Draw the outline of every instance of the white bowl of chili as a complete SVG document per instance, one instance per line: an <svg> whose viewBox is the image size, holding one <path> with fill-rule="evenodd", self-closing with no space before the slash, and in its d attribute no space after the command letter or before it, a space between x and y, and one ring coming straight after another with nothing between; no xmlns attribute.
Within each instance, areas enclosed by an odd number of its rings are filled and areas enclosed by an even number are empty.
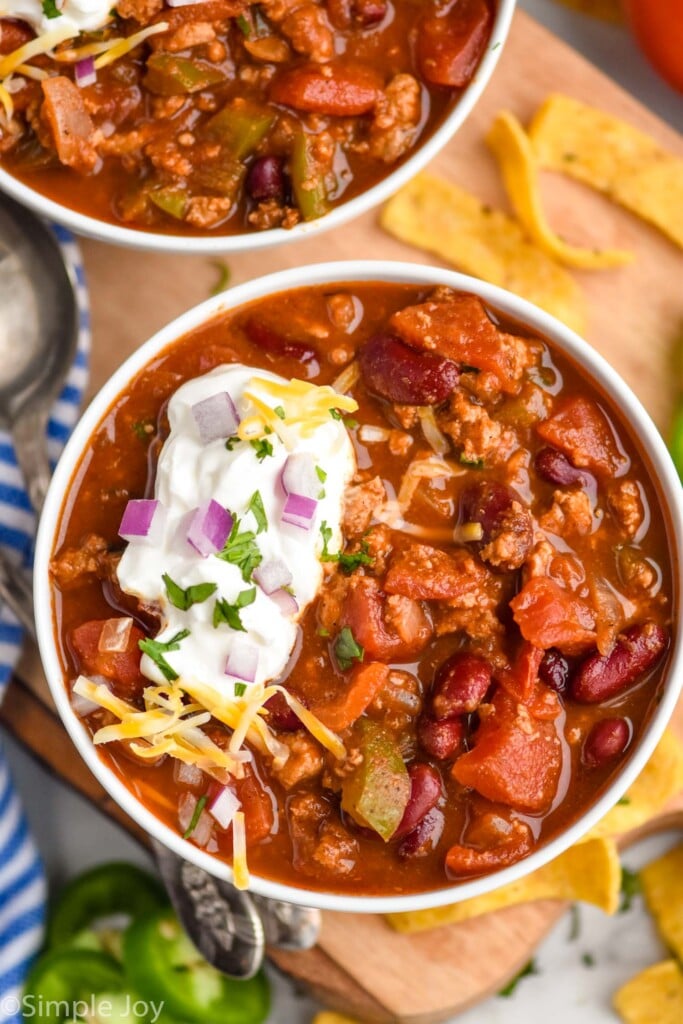
<svg viewBox="0 0 683 1024"><path fill-rule="evenodd" d="M417 142L403 150L396 141L402 130L407 139L407 128L397 123L381 129L388 135L374 156L358 155L360 138L351 140L355 148L349 160L340 140L333 163L345 168L326 198L315 199L319 191L310 181L323 183L334 167L316 172L311 137L301 130L301 150L284 148L281 139L271 156L264 149L257 125L270 123L262 108L268 98L267 91L260 109L253 104L238 112L233 98L214 120L228 111L230 118L226 126L208 124L204 136L199 121L209 116L204 107L196 109L192 130L165 141L166 155L158 153L150 163L142 154L142 140L133 146L133 130L139 127L132 114L125 114L120 147L111 105L120 93L124 104L133 102L112 75L111 67L102 68L99 82L89 87L88 109L81 112L87 118L92 109L96 128L105 137L100 147L85 140L80 148L71 141L78 124L67 116L72 105L82 102L68 75L70 54L78 56L78 48L64 51L55 67L65 87L50 87L46 117L55 132L64 127L63 155L58 144L55 148L68 164L61 164L46 150L35 151L37 143L29 137L16 156L5 152L0 163L0 189L45 218L65 225L78 234L122 246L161 252L228 253L287 243L339 225L383 202L420 170L446 145L469 115L491 77L505 44L516 0L495 0L495 13L482 31L481 47L468 65L467 80L451 103L446 101L446 88L412 77L416 105L421 91L422 99L415 128ZM378 54L405 45L413 30L409 24L400 27L393 6L385 0L375 0L373 10L385 10L380 23L348 29L359 34L360 92L368 88L365 77L378 74L373 69ZM314 84L308 80L277 85L284 96L268 109L273 116L285 113L290 122L312 110L319 122L322 116L298 93L325 83L327 72L317 71ZM24 106L16 90L23 78L12 73L25 48L26 39L20 35L21 49L0 58L0 98L5 105L13 104L20 113ZM231 140L238 129L243 134L233 165L240 170L233 182L223 164L227 158L221 150L221 168L215 168L207 184L207 145ZM258 190L245 199L245 174L254 172L253 144L259 143L270 166L261 168ZM410 49L406 51L404 63L386 68L399 82L393 86L397 105L406 110L406 99L398 96L399 88L405 88L406 74L396 74L396 69L416 71ZM165 11L166 21L175 26L175 19L194 17L204 19L203 9L190 7ZM368 109L360 97L358 110L349 109L343 123L367 120ZM157 88L160 94L147 96L147 102L168 103L178 98L163 89L174 89L161 83ZM130 164L139 158L140 168L133 173L114 164L122 153ZM386 31L394 35L378 44L368 44L360 36L372 36ZM474 14L490 0L468 0L464 6ZM149 34L155 48L156 20L135 36ZM444 60L440 38L433 39L437 63ZM345 64L340 63L340 94L347 88ZM45 45L55 46L55 29L50 22ZM247 204L255 219L258 229L247 227ZM108 50L95 57L95 66L110 59ZM96 91L114 85L113 100ZM332 134L336 131L334 114L341 115L345 111L330 109ZM0 138L6 113L0 104ZM167 112L161 113L162 124L171 124ZM240 217L242 225L235 230L230 223ZM264 66L257 63L248 67L254 73ZM121 27L116 25L107 30L120 35ZM464 35L461 56L468 57ZM293 103L304 103L299 108L287 104L291 94ZM279 205L284 212L276 217L273 207ZM99 104L102 108L102 125L97 121ZM290 70L301 72L299 59ZM2 85L5 78L12 88L12 94ZM135 73L136 59L131 61L130 74ZM311 67L332 69L332 65L319 64ZM246 118L252 118L248 131L243 124ZM281 67L278 63L267 65L274 71ZM349 199L337 198L348 189ZM194 172L202 179L192 185ZM379 80L372 87L380 95ZM225 93L218 95L218 102L225 102ZM155 66L153 74L167 73ZM92 44L103 49L108 42ZM432 90L431 106L425 103ZM16 22L7 22L16 32ZM161 59L155 50L151 59ZM74 66L85 64L91 55ZM220 0L214 0L214 7L220 7ZM323 31L319 25L309 31ZM26 89L36 86L30 80ZM397 147L395 158L390 147ZM369 62L365 51L370 46ZM181 57L172 60L190 62ZM384 112L384 121L392 119ZM283 198L290 191L293 198ZM39 68L34 75L44 74Z"/></svg>
<svg viewBox="0 0 683 1024"><path fill-rule="evenodd" d="M106 433L94 447L93 439L114 411L149 398L153 375L144 379L145 368L175 357L174 370L184 378L208 367L197 362L200 351L209 351L226 332L225 319L230 321L229 335L238 355L256 351L244 328L256 310L263 330L269 316L283 329L286 310L304 315L319 328L321 311L343 326L330 333L329 346L319 348L314 357L322 362L325 353L338 352L340 336L352 346L360 322L360 363L364 387L356 388L363 423L344 429L364 433L365 441L353 440L362 465L372 464L371 447L391 441L395 451L378 465L398 464L407 450L428 440L436 448L449 437L461 447L460 466L436 452L417 461L441 460L441 492L452 477L458 502L469 508L463 524L453 527L453 506L438 513L439 490L432 494L435 510L423 524L408 521L408 506L389 500L372 506L371 529L388 527L392 542L385 551L387 565L381 570L376 563L366 572L363 556L377 560L383 549L358 540L345 548L346 564L332 554L351 575L332 574L342 585L342 613L332 620L347 623L343 651L338 648L342 630L331 640L315 627L303 646L314 660L330 656L325 672L343 676L341 704L334 696L319 703L313 691L301 691L301 677L293 675L296 691L310 710L296 702L278 710L279 716L292 711L315 737L313 748L316 757L326 745L334 766L335 748L330 739L333 724L345 741L366 745L368 771L388 756L400 759L393 782L404 795L402 805L386 804L378 815L373 799L381 789L382 776L370 779L352 758L341 773L343 817L330 818L338 804L332 788L317 793L320 765L303 791L283 775L275 776L273 799L281 802L281 819L289 830L284 840L270 817L266 823L267 844L250 844L249 853L254 865L249 887L262 895L332 910L369 913L405 911L445 905L489 892L542 866L582 838L624 794L648 761L677 703L681 686L683 637L679 612L683 514L680 501L680 483L659 433L636 397L609 365L593 348L549 315L504 290L447 270L399 263L359 261L306 267L278 273L237 287L200 305L169 325L138 349L103 387L81 419L57 467L40 524L35 561L35 597L38 638L45 671L57 709L83 759L110 795L145 831L184 858L227 880L235 878L227 857L221 858L220 843L226 834L215 822L235 822L234 804L222 797L220 809L207 822L204 836L188 835L188 818L196 825L200 791L207 781L197 781L196 771L183 770L191 800L180 814L162 807L171 793L175 801L178 773L169 768L170 757L157 768L135 767L131 756L100 754L92 739L97 726L99 740L106 725L127 716L102 695L113 683L97 690L98 679L77 691L81 700L74 703L71 688L78 671L107 676L108 668L99 664L102 631L89 653L74 633L83 619L130 606L103 596L96 571L81 594L88 606L84 612L76 596L69 578L75 544L85 529L94 530L108 518L102 510L110 500L119 503L109 527L108 545L116 545L116 526L122 505L116 489L131 471L137 474L129 489L134 496L145 493L147 454L135 454L127 438L121 442L131 454L127 460L97 462ZM436 411L423 428L390 419L391 429L379 440L377 412L395 384L396 373L385 373L386 344L404 346L390 351L395 367L397 358L411 360L407 386L417 386ZM459 358L459 378L432 374L441 344L443 323L474 316L496 334L496 344L486 351L466 340L474 335L459 330L456 345L469 344L467 359ZM495 509L480 508L482 467L486 480L513 486L517 506L506 505L505 515L512 515L516 540L525 535L524 519L515 519L523 505L533 512L534 533L523 542L523 561L516 567L510 551L509 519L497 520ZM349 709L348 692L359 693L358 678L367 684L368 654L371 668L382 660L399 662L392 686L400 691L398 705L387 711L386 696L378 705L368 693L352 715L351 733L343 729ZM492 401L490 421L500 425L488 464L474 466L468 448L475 436L456 433L466 420L458 403L468 402L467 408L480 409ZM495 625L500 600L508 601L516 623L509 637L515 652L501 658L495 655L498 641L486 645L501 624ZM381 729L413 730L410 755L424 766L416 773L411 764L407 770L395 743L384 748L376 735ZM598 554L585 563L580 534L573 535L569 549L566 538L587 509L593 509L583 535L604 531L605 547L590 545ZM253 465L247 474L247 490L258 487L260 458L257 439L217 444L234 455L241 445L254 447ZM410 635L396 633L385 615L394 595L393 613L409 611ZM287 398L271 410L292 430L296 425L287 405L292 396L287 389L273 392ZM620 612L612 597L617 592L622 601L625 577L636 582L628 597L635 602L629 613ZM429 359L425 364L414 331L425 329L425 315L430 317ZM408 597L402 583L408 569L424 556L424 542L442 545L428 548L430 564L422 562L419 573L409 579ZM158 648L184 673L177 650L184 639L176 632L173 643ZM472 602L460 597L474 591L478 610L489 615L481 631L471 615ZM182 691L193 699L192 713L200 711L207 691L193 685ZM522 476L496 478L496 461L509 445L513 454L503 454L504 465ZM290 350L268 364L282 371L303 353ZM160 799L143 801L134 791L143 772L146 793L160 788ZM417 788L430 810L420 818L419 808L408 812ZM293 803L301 819L313 815L312 833L290 819ZM236 602L235 607L244 611L243 631L248 634L256 628L246 614L248 601ZM155 676L153 670L147 678L163 690L176 674ZM302 364L302 377L320 374L309 354ZM308 840L324 823L327 829L324 848ZM502 326L482 317L482 302L502 320ZM420 702L421 726L410 718L416 694ZM235 786L244 807L253 806L253 795ZM209 703L213 714L227 722L224 704ZM491 664L482 689L478 681L482 660ZM265 643L277 644L278 629L269 624ZM178 550L172 540L173 572L181 572ZM445 752L439 745L455 730L455 745ZM463 729L475 737L469 751L462 747ZM171 431L182 421L179 409L171 410ZM425 434L408 445L406 434L422 428ZM455 617L435 641L432 633L451 616ZM156 498L169 504L169 489L156 489ZM118 563L118 581L135 578ZM232 668L231 679L248 679L250 673ZM426 843L424 858L411 859L420 842ZM246 687L242 681L230 699L243 699ZM526 440L521 446L508 436L518 429ZM488 694L480 717L467 718ZM149 596L144 583L132 584L136 594ZM405 664L418 656L423 659L406 674ZM566 507L563 486L578 504ZM516 596L509 601L504 588L513 583ZM382 487L393 486L400 498L400 483L394 478ZM462 650L462 624L468 628L466 650ZM491 397L505 380L508 393ZM366 723L363 736L353 732L359 721ZM564 603L564 619L556 614L557 600ZM281 719L280 741L291 726ZM283 306L282 292L298 290ZM594 649L609 637L605 655ZM439 780L437 795L429 791L436 774ZM209 786L209 803L222 796ZM160 393L153 401L155 411L166 398ZM162 454L157 479L167 472ZM405 409L407 395L403 394L395 412ZM444 552L444 522L451 523ZM455 402L457 415L451 424L447 418ZM471 823L463 826L463 800ZM123 419L109 436L122 435ZM368 625L369 620L382 621L375 633ZM334 850L338 843L330 865L325 862L326 851ZM354 321L338 314L345 308L353 313ZM513 793L520 772L527 780ZM269 491L265 508L273 524ZM318 608L317 626L328 620ZM100 717L88 725L88 716L95 710ZM478 472L475 489L473 502L470 482ZM349 593L357 603L354 611L349 611ZM220 350L211 356L211 365L222 358ZM558 663L570 676L556 676ZM403 724L389 726L389 713ZM547 551L554 538L561 550ZM295 863L282 866L294 850ZM443 289L453 289L466 295L444 294ZM461 584L444 584L443 580L459 578ZM104 468L107 480L95 485ZM634 501L641 508L635 524ZM505 554L495 542L505 539ZM439 604L448 592L448 608ZM147 739L135 749L147 751ZM432 815L426 833L419 830ZM250 537L258 536L259 526L254 525ZM206 456L194 449L196 462ZM176 455L182 439L174 437ZM539 746L545 748L539 760L535 760ZM201 657L189 650L190 662ZM131 730L130 736L152 735ZM159 782L148 783L157 771ZM619 532L630 529L630 540ZM202 500L199 491L189 501ZM110 708L103 720L100 708ZM240 757L241 745L231 748ZM480 364L476 375L471 360ZM565 457L570 444L573 459ZM385 844L377 838L385 830ZM475 374L465 385L464 375ZM325 486L334 491L334 479ZM296 575L292 587L298 596ZM327 378L334 373L328 362ZM447 399L438 388L446 386ZM126 392L127 404L118 402ZM473 386L480 396L473 401ZM301 860L296 864L297 843ZM420 478L434 476L420 471ZM186 687L185 678L175 685ZM514 760L515 772L507 770Z"/></svg>

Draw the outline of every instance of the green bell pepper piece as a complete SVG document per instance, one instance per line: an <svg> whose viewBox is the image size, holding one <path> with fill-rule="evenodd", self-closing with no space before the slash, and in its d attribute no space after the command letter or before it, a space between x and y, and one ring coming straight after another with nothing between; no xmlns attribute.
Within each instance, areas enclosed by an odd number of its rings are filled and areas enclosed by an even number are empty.
<svg viewBox="0 0 683 1024"><path fill-rule="evenodd" d="M205 188L236 201L246 174L246 166L239 162L229 159L201 164L194 170L192 181L195 188Z"/></svg>
<svg viewBox="0 0 683 1024"><path fill-rule="evenodd" d="M181 1020L201 1024L262 1024L270 1011L270 998L268 982L262 972L247 982L230 979L209 965L188 939L174 915L169 912L161 912L143 918L132 925L124 936L124 966L127 977L142 997L156 1004L163 1000L165 1012Z"/></svg>
<svg viewBox="0 0 683 1024"><path fill-rule="evenodd" d="M25 1016L27 1010L44 1024L60 1024L73 1019L78 1004L91 1005L106 994L124 993L126 987L123 973L119 965L110 957L94 951L65 949L49 952L40 958L29 973L24 992Z"/></svg>
<svg viewBox="0 0 683 1024"><path fill-rule="evenodd" d="M313 147L315 138L301 130L296 136L290 158L290 173L292 186L298 207L305 221L314 220L324 215L330 208L325 180L326 175L332 169L316 160Z"/></svg>
<svg viewBox="0 0 683 1024"><path fill-rule="evenodd" d="M186 58L163 52L151 54L147 61L147 70L143 83L148 90L160 96L184 95L204 90L225 81L225 73L220 69L205 61Z"/></svg>
<svg viewBox="0 0 683 1024"><path fill-rule="evenodd" d="M342 787L342 808L360 824L373 829L387 842L391 838L400 824L410 796L411 786L409 775L400 750L395 740L384 728L368 718L361 718L356 727L362 760L358 767L344 781Z"/></svg>
<svg viewBox="0 0 683 1024"><path fill-rule="evenodd" d="M244 99L237 99L230 102L208 121L205 128L206 133L211 137L221 141L227 152L237 160L243 160L253 153L272 127L276 119L276 113Z"/></svg>
<svg viewBox="0 0 683 1024"><path fill-rule="evenodd" d="M163 212L179 220L183 220L187 211L188 205L188 197L186 193L178 188L170 187L161 187L149 191L149 199L153 203Z"/></svg>
<svg viewBox="0 0 683 1024"><path fill-rule="evenodd" d="M69 944L87 929L91 928L99 920L123 915L132 920L168 906L168 899L162 886L153 876L131 864L118 862L98 866L73 880L62 891L50 915L47 932L47 945L52 948Z"/></svg>

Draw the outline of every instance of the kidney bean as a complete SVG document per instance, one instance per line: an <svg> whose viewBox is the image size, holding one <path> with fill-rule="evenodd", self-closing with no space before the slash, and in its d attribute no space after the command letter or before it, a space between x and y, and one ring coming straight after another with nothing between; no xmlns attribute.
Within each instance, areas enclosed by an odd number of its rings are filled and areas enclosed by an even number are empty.
<svg viewBox="0 0 683 1024"><path fill-rule="evenodd" d="M462 521L481 523L483 534L481 543L486 544L490 541L503 519L510 512L515 496L506 485L487 479L464 489L461 498Z"/></svg>
<svg viewBox="0 0 683 1024"><path fill-rule="evenodd" d="M550 648L545 652L539 667L539 679L557 693L561 695L566 692L571 671L569 661L557 648Z"/></svg>
<svg viewBox="0 0 683 1024"><path fill-rule="evenodd" d="M246 190L252 198L258 201L283 197L286 190L286 184L282 159L275 156L269 155L256 159L250 167L246 182Z"/></svg>
<svg viewBox="0 0 683 1024"><path fill-rule="evenodd" d="M354 20L363 27L370 27L379 24L386 16L388 4L385 0L354 0L352 7Z"/></svg>
<svg viewBox="0 0 683 1024"><path fill-rule="evenodd" d="M435 758L440 760L453 757L461 745L464 738L465 728L462 718L454 718L438 721L430 715L423 714L418 721L417 732L419 742L426 753Z"/></svg>
<svg viewBox="0 0 683 1024"><path fill-rule="evenodd" d="M402 819L392 838L401 838L413 831L422 820L438 802L442 794L442 782L438 771L428 764L417 762L408 768L411 784L411 790L409 800Z"/></svg>
<svg viewBox="0 0 683 1024"><path fill-rule="evenodd" d="M622 754L629 744L631 736L631 727L626 719L619 717L603 719L595 724L591 730L584 744L582 752L582 760L588 767L597 767L605 764Z"/></svg>
<svg viewBox="0 0 683 1024"><path fill-rule="evenodd" d="M445 824L445 815L438 807L434 807L429 812L415 828L403 840L398 848L398 855L402 858L420 857L430 854L436 847L442 835Z"/></svg>
<svg viewBox="0 0 683 1024"><path fill-rule="evenodd" d="M378 334L365 343L359 352L359 363L364 382L369 391L392 402L414 405L435 405L441 403L451 394L459 379L459 370L455 363L429 352L419 352L392 335Z"/></svg>
<svg viewBox="0 0 683 1024"><path fill-rule="evenodd" d="M492 670L486 660L467 653L456 653L441 665L436 675L432 691L432 715L439 721L474 711L483 700L491 684Z"/></svg>
<svg viewBox="0 0 683 1024"><path fill-rule="evenodd" d="M619 636L611 652L607 655L601 655L596 651L585 658L573 675L570 684L570 695L580 703L597 703L614 698L655 665L665 652L668 644L668 636L663 627L651 621L631 626Z"/></svg>
<svg viewBox="0 0 683 1024"><path fill-rule="evenodd" d="M268 355L279 357L287 357L295 359L303 363L317 361L318 353L310 344L290 339L281 334L262 322L251 318L245 326L246 334L251 342Z"/></svg>
<svg viewBox="0 0 683 1024"><path fill-rule="evenodd" d="M291 732L296 731L302 728L301 722L295 713L291 709L287 703L282 693L278 692L266 702L264 706L268 712L268 724L278 731L285 732ZM306 702L299 696L300 702L306 706Z"/></svg>
<svg viewBox="0 0 683 1024"><path fill-rule="evenodd" d="M573 465L565 454L552 447L548 446L538 450L534 460L534 464L537 474L548 482L560 486L583 486L590 479L589 474Z"/></svg>

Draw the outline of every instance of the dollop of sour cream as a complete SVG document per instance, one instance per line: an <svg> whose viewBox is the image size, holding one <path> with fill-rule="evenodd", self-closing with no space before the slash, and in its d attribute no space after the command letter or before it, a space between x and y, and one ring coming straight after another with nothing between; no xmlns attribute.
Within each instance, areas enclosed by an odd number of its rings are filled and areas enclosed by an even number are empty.
<svg viewBox="0 0 683 1024"><path fill-rule="evenodd" d="M84 31L91 31L101 28L111 20L111 11L114 4L109 0L56 0L56 8L59 12L58 16L49 17L47 13L53 13L52 4L44 4L39 0L0 0L0 19L9 18L23 21L29 24L39 36L58 30L63 33L64 37L75 36Z"/></svg>
<svg viewBox="0 0 683 1024"><path fill-rule="evenodd" d="M287 384L282 377L234 363L187 382L176 391L168 405L170 432L159 456L154 494L165 510L163 537L159 544L128 543L117 568L121 589L158 610L162 628L155 639L165 644L182 631L189 631L175 650L163 655L177 675L209 684L220 696L230 698L235 692L235 678L226 673L226 665L234 646L247 643L259 652L254 684L276 680L284 671L297 641L299 620L320 589L323 573L320 557L324 546L321 526L325 523L329 552L339 551L344 492L356 469L355 453L344 423L332 417L308 433L294 425L287 428L287 447L274 432L267 437L273 453L259 459L257 448L248 441L231 441L227 448L224 438L202 444L192 406L223 391L230 395L242 420L256 411L243 391L254 378ZM239 519L239 530L252 531L264 564L272 559L283 562L292 574L290 589L300 610L289 615L253 581L246 582L239 567L214 555L202 557L184 540L182 523L189 513L212 498ZM295 452L311 453L322 477L315 516L309 530L281 522L285 496L280 479L287 457ZM166 573L183 590L199 584L216 584L215 594L184 611L171 604L163 578ZM240 609L242 632L225 623L212 624L216 599L235 604L241 594L254 588L254 600ZM258 523L249 506L256 491L260 496L268 525L257 533ZM157 664L145 653L141 665L143 673L154 682L165 682ZM263 400L276 410L279 400L263 396Z"/></svg>

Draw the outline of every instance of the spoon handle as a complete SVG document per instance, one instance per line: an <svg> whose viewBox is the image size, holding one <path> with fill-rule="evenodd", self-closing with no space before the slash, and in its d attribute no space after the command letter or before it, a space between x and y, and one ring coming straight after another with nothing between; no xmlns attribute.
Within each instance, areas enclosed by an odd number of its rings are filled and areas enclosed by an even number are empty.
<svg viewBox="0 0 683 1024"><path fill-rule="evenodd" d="M31 504L37 514L41 512L49 485L51 476L46 439L46 430L48 415L47 409L42 407L32 407L17 417L11 424L11 431L18 462L25 482Z"/></svg>
<svg viewBox="0 0 683 1024"><path fill-rule="evenodd" d="M35 639L36 634L33 607L33 597L30 582L17 566L11 564L4 554L0 553L0 602L7 605L30 635Z"/></svg>

